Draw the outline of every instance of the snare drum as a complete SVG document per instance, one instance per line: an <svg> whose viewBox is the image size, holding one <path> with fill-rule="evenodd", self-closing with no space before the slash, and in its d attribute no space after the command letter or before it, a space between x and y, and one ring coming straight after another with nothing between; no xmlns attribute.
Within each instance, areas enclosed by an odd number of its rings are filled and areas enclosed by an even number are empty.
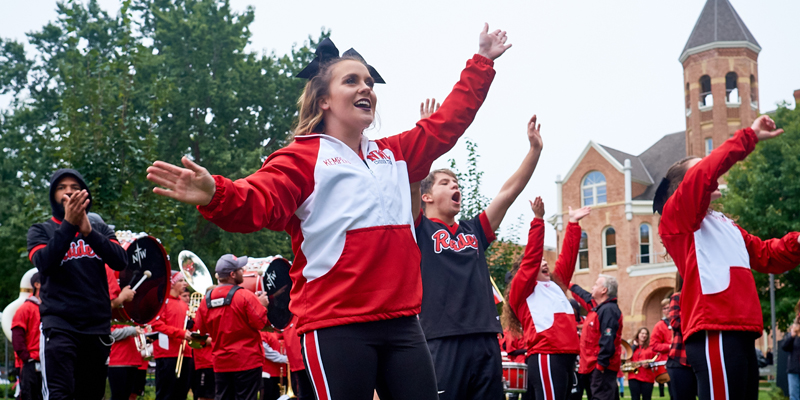
<svg viewBox="0 0 800 400"><path fill-rule="evenodd" d="M503 362L503 383L505 392L516 393L523 393L527 391L527 365L523 363L509 362Z"/></svg>

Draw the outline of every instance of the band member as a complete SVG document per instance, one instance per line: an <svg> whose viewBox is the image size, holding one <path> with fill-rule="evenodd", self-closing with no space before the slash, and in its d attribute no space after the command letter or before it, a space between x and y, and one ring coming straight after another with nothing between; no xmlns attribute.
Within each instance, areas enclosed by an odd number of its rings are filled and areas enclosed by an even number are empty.
<svg viewBox="0 0 800 400"><path fill-rule="evenodd" d="M754 342L763 330L761 307L751 268L760 272L779 274L794 268L800 263L800 233L793 232L779 239L763 240L746 232L725 215L709 208L711 202L721 197L718 180L725 172L755 149L757 142L778 136L782 133L769 116L763 115L755 120L750 128L742 129L703 159L693 158L681 160L672 166L660 184L654 200L654 210L662 214L658 232L685 282L681 295L681 320L688 361L696 373L700 399L755 399L758 395L758 369Z"/></svg>
<svg viewBox="0 0 800 400"><path fill-rule="evenodd" d="M266 400L276 400L281 396L280 389L281 384L285 385L288 383L286 378L288 375L288 361L287 356L281 353L281 345L277 332L261 332L262 343L264 350L264 359L262 375L262 380L261 399Z"/></svg>
<svg viewBox="0 0 800 400"><path fill-rule="evenodd" d="M662 319L657 322L653 329L651 341L651 345L654 352L658 355L657 362L667 362L669 351L672 340L672 333L671 328L668 323L669 307L670 300L667 298L662 300L661 305ZM666 367L662 365L656 368L654 372L654 378L666 372ZM663 397L664 393L663 383L659 383L660 396ZM674 398L669 381L667 385L671 400Z"/></svg>
<svg viewBox="0 0 800 400"><path fill-rule="evenodd" d="M135 400L137 396L135 391L140 375L139 369L143 361L142 355L136 344L134 336L143 334L144 330L140 327L121 325L116 325L112 327L111 335L114 340L111 350L109 361L108 378L111 391L111 400Z"/></svg>
<svg viewBox="0 0 800 400"><path fill-rule="evenodd" d="M582 329L580 341L580 353L579 374L590 374L590 386L592 399L605 400L615 399L617 395L617 388L616 377L621 365L621 336L623 325L622 314L617 304L617 296L618 282L614 277L600 274L590 292L588 292L575 284L571 284L570 289L575 299L587 310L591 310L587 316Z"/></svg>
<svg viewBox="0 0 800 400"><path fill-rule="evenodd" d="M297 329L303 336L306 360L318 397L370 399L378 382L383 382L393 398L437 399L437 391L432 362L417 317L421 309L420 253L415 249L409 183L424 179L433 161L450 149L469 126L485 98L494 75L493 61L507 50L505 31L488 32L488 24L480 34L479 53L469 60L460 80L436 114L419 121L411 131L373 141L362 134L374 121L377 98L372 86L384 79L352 49L341 55L329 39L323 40L316 50L317 58L297 76L310 78L299 102L299 118L294 141L271 155L257 173L234 182L221 176L211 176L206 169L183 157L184 169L158 161L148 168L148 179L159 185L153 192L196 205L204 217L228 231L253 232L266 228L290 234L296 259L291 270L293 281L291 311L299 316ZM388 246L378 246L374 243L392 243Z"/></svg>
<svg viewBox="0 0 800 400"><path fill-rule="evenodd" d="M213 367L213 341L210 336L205 343L207 344L199 349L193 349L195 367L195 371L193 372L191 388L195 400L213 400L215 396L215 377ZM213 285L206 290L206 295L217 286Z"/></svg>
<svg viewBox="0 0 800 400"><path fill-rule="evenodd" d="M560 255L552 272L543 257L544 239L544 203L538 196L531 204L535 217L532 222L524 255L510 286L508 301L504 308L504 315L508 318L518 318L523 327L528 356L526 361L528 366L528 390L534 391L536 399L553 400L567 400L573 387L575 359L579 352L579 341L573 308L565 294L566 286L572 278L578 253L581 231L578 222L590 213L590 208L586 207L576 210L569 209L569 219Z"/></svg>
<svg viewBox="0 0 800 400"><path fill-rule="evenodd" d="M91 206L91 194L82 176L76 170L60 169L52 175L49 195L53 217L46 222L33 225L28 232L28 257L39 271L41 282L41 317L44 342L40 350L44 396L50 399L76 398L93 400L102 398L105 390L106 364L111 344L110 331L111 311L105 265L117 271L122 270L127 266L127 257L111 229L105 223L90 220L87 213Z"/></svg>
<svg viewBox="0 0 800 400"><path fill-rule="evenodd" d="M42 399L42 381L40 359L39 355L40 351L40 290L41 286L39 273L35 273L30 279L31 285L34 289L33 293L19 308L14 315L12 322L12 343L15 354L23 363L20 374L20 399L27 400Z"/></svg>
<svg viewBox="0 0 800 400"><path fill-rule="evenodd" d="M680 293L682 289L683 280L680 275L676 273L676 281L675 292L670 298L669 323L673 333L673 337L666 366L670 379L670 388L672 393L672 397L676 399L693 399L697 397L697 380L693 370L688 363L681 328L680 305Z"/></svg>
<svg viewBox="0 0 800 400"><path fill-rule="evenodd" d="M283 334L284 344L291 374L291 383L293 391L299 400L315 400L315 393L303 360L301 340L297 333L295 325L297 321L296 315L290 324L284 329Z"/></svg>
<svg viewBox="0 0 800 400"><path fill-rule="evenodd" d="M159 332L158 340L154 344L154 356L156 363L155 377L156 395L156 400L185 400L190 388L194 366L192 351L187 342L191 339L191 332L185 328L188 306L179 296L186 291L187 284L182 273L178 271L173 271L170 281L171 287L169 294L156 319L152 321L151 325L154 332ZM181 346L185 339L187 341L183 351L183 362L181 368L181 376L177 377L176 373L178 358Z"/></svg>
<svg viewBox="0 0 800 400"><path fill-rule="evenodd" d="M632 400L651 400L655 379L654 369L649 366L649 364L645 364L635 370L628 373L628 380ZM633 347L633 353L630 360L632 362L637 362L652 361L657 354L650 345L650 334L648 328L642 327L637 332Z"/></svg>
<svg viewBox="0 0 800 400"><path fill-rule="evenodd" d="M471 219L456 222L455 217L461 210L461 194L455 173L447 169L433 170L421 183L420 192L424 213L419 213L415 221L416 235L422 257L421 266L423 292L421 312L419 318L434 363L440 399L487 398L499 398L503 396L502 377L502 362L496 337L502 330L494 300L485 251L495 238L494 234L510 206L527 184L538 162L543 143L534 115L527 125L527 136L530 147L520 167L503 186L499 193L483 212ZM430 102L427 107L423 104L421 115L423 120L433 113ZM412 197L412 202L416 204L420 201Z"/></svg>
<svg viewBox="0 0 800 400"><path fill-rule="evenodd" d="M262 292L257 295L239 286L244 280L243 269L249 257L237 257L231 254L225 254L217 261L215 270L220 284L208 294L201 303L197 312L197 328L199 332L213 337L213 365L215 376L216 400L247 400L256 399L260 388L264 353L261 341L260 331L266 327L268 322L266 312L268 301L266 293Z"/></svg>

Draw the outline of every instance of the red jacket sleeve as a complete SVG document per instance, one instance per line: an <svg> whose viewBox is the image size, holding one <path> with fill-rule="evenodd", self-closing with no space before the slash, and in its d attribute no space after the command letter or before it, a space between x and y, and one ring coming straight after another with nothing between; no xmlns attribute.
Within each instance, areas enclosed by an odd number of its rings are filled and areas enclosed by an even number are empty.
<svg viewBox="0 0 800 400"><path fill-rule="evenodd" d="M570 222L567 226L561 252L555 266L554 276L559 284L569 285L575 270L576 262L578 254L581 235L581 227L576 223Z"/></svg>
<svg viewBox="0 0 800 400"><path fill-rule="evenodd" d="M215 174L216 191L209 205L196 207L205 218L226 231L244 233L254 232L266 228L276 231L284 230L297 209L313 191L314 183L314 170L318 149L318 139L312 138L304 139L298 138L296 142L272 154L258 171L245 178L234 181ZM300 139L305 143L297 144Z"/></svg>
<svg viewBox="0 0 800 400"><path fill-rule="evenodd" d="M537 277L541 266L541 262L543 254L544 232L544 221L536 217L531 223L528 240L523 258L519 269L511 283L509 294L509 304L514 312L519 315L526 300L534 290L537 283Z"/></svg>
<svg viewBox="0 0 800 400"><path fill-rule="evenodd" d="M485 99L495 74L492 60L476 54L473 58L469 60L458 81L439 109L429 117L419 120L413 129L378 141L379 145L385 146L397 153L396 159L406 161L411 183L425 178L429 172L432 162L452 148L473 121L478 110Z"/></svg>
<svg viewBox="0 0 800 400"><path fill-rule="evenodd" d="M243 305L246 309L247 321L248 325L254 329L260 331L265 328L268 322L266 308L260 303L255 295L249 292L248 291L249 296L242 296Z"/></svg>
<svg viewBox="0 0 800 400"><path fill-rule="evenodd" d="M660 229L662 233L669 234L690 233L698 230L707 212L710 202L710 194L718 188L718 179L725 173L737 162L744 159L747 155L753 151L758 140L751 127L737 131L734 136L726 141L697 164L686 172L683 180L675 192L667 201L665 205Z"/></svg>
<svg viewBox="0 0 800 400"><path fill-rule="evenodd" d="M177 339L183 339L185 334L185 330L181 327L172 326L167 324L163 321L163 307L162 309L162 313L153 320L150 324L153 330L164 334L170 337Z"/></svg>
<svg viewBox="0 0 800 400"><path fill-rule="evenodd" d="M572 293L574 298L579 304L582 307L587 311L590 311L595 308L594 301L592 298L590 293L579 286L573 283L569 284L569 289Z"/></svg>
<svg viewBox="0 0 800 400"><path fill-rule="evenodd" d="M740 227L737 226L741 232L750 257L750 267L758 272L778 274L788 271L800 265L800 244L798 244L798 237L800 233L796 232L792 232L781 238L762 240L756 236L750 234Z"/></svg>
<svg viewBox="0 0 800 400"><path fill-rule="evenodd" d="M674 331L680 331L681 327L680 314L680 293L676 293L671 296L670 301L670 306L668 318L670 327L672 327Z"/></svg>
<svg viewBox="0 0 800 400"><path fill-rule="evenodd" d="M198 307L194 320L194 329L201 334L209 334L205 321L205 313L206 315L208 310L205 301L205 296Z"/></svg>
<svg viewBox="0 0 800 400"><path fill-rule="evenodd" d="M671 345L671 341L670 332L665 321L661 320L654 326L651 342L653 351L660 353L668 353Z"/></svg>
<svg viewBox="0 0 800 400"><path fill-rule="evenodd" d="M113 300L117 298L121 292L121 289L118 283L115 275L115 271L111 269L107 264L105 267L109 289L110 300Z"/></svg>

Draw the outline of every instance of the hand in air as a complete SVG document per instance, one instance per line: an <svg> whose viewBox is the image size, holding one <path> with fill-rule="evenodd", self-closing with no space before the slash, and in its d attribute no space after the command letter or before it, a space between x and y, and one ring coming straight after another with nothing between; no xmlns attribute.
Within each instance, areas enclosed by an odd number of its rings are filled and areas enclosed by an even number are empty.
<svg viewBox="0 0 800 400"><path fill-rule="evenodd" d="M193 162L184 156L181 160L186 169L165 162L157 161L147 169L147 179L162 187L154 187L153 192L188 204L205 206L210 203L216 190L215 181L206 169Z"/></svg>
<svg viewBox="0 0 800 400"><path fill-rule="evenodd" d="M591 207L588 206L574 210L570 207L568 207L569 213L569 222L576 223L591 213Z"/></svg>
<svg viewBox="0 0 800 400"><path fill-rule="evenodd" d="M88 217L86 213L86 210L90 202L88 198L88 193L85 189L80 191L69 196L65 195L62 197L62 201L65 211L64 219L71 224L79 227L80 230L85 219L88 223Z"/></svg>
<svg viewBox="0 0 800 400"><path fill-rule="evenodd" d="M771 139L780 135L785 131L782 129L777 129L774 121L767 115L762 115L756 119L753 123L751 127L756 135L759 141Z"/></svg>
<svg viewBox="0 0 800 400"><path fill-rule="evenodd" d="M544 204L541 198L542 197L536 197L535 200L530 202L531 206L531 208L535 214L535 218L542 219L544 218L545 211Z"/></svg>
<svg viewBox="0 0 800 400"><path fill-rule="evenodd" d="M535 114L530 120L528 124L527 135L531 146L534 150L541 151L543 145L542 138L540 134L541 124L537 124L537 117Z"/></svg>
<svg viewBox="0 0 800 400"><path fill-rule="evenodd" d="M440 104L436 102L435 98L431 99L426 99L426 101L420 105L420 119L424 119L430 117L433 113L437 111L440 106Z"/></svg>
<svg viewBox="0 0 800 400"><path fill-rule="evenodd" d="M506 50L512 46L511 44L506 44L507 38L506 31L496 30L490 33L488 32L489 26L486 22L484 28L482 31L479 38L479 49L478 54L492 60L499 58Z"/></svg>

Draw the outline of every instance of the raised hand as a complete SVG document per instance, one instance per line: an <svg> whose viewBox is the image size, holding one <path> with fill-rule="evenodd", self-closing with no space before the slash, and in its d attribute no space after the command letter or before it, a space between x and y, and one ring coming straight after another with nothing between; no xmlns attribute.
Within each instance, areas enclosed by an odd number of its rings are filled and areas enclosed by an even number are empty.
<svg viewBox="0 0 800 400"><path fill-rule="evenodd" d="M780 135L785 131L782 129L777 129L774 121L767 115L762 115L756 119L753 123L751 127L756 135L759 141L771 139Z"/></svg>
<svg viewBox="0 0 800 400"><path fill-rule="evenodd" d="M569 218L569 222L576 223L586 216L590 215L591 211L591 207L588 206L574 210L570 207L568 207L569 213L568 212Z"/></svg>
<svg viewBox="0 0 800 400"><path fill-rule="evenodd" d="M538 151L541 151L543 144L542 139L540 133L541 124L537 124L537 117L538 116L534 115L529 122L527 132L528 138L532 148Z"/></svg>
<svg viewBox="0 0 800 400"><path fill-rule="evenodd" d="M188 204L205 206L209 204L215 192L216 187L214 179L205 168L201 167L184 156L181 160L185 168L181 168L161 161L157 161L147 169L147 179L162 187L154 187L153 192Z"/></svg>
<svg viewBox="0 0 800 400"><path fill-rule="evenodd" d="M420 119L424 119L427 118L435 112L437 111L440 106L440 104L436 102L435 98L431 99L426 99L426 101L420 105Z"/></svg>
<svg viewBox="0 0 800 400"><path fill-rule="evenodd" d="M482 31L479 38L479 49L478 54L490 59L494 60L501 56L506 50L512 46L511 44L506 44L507 38L506 31L496 30L490 33L488 32L489 26L486 22L484 28Z"/></svg>
<svg viewBox="0 0 800 400"><path fill-rule="evenodd" d="M62 201L65 211L64 219L71 224L77 226L81 229L83 223L88 223L88 217L86 213L86 209L91 201L88 198L88 193L85 189L80 191L69 196L65 195L62 197Z"/></svg>
<svg viewBox="0 0 800 400"><path fill-rule="evenodd" d="M535 215L535 218L542 219L544 218L545 211L544 204L541 198L542 197L536 197L534 201L530 201L531 207Z"/></svg>

